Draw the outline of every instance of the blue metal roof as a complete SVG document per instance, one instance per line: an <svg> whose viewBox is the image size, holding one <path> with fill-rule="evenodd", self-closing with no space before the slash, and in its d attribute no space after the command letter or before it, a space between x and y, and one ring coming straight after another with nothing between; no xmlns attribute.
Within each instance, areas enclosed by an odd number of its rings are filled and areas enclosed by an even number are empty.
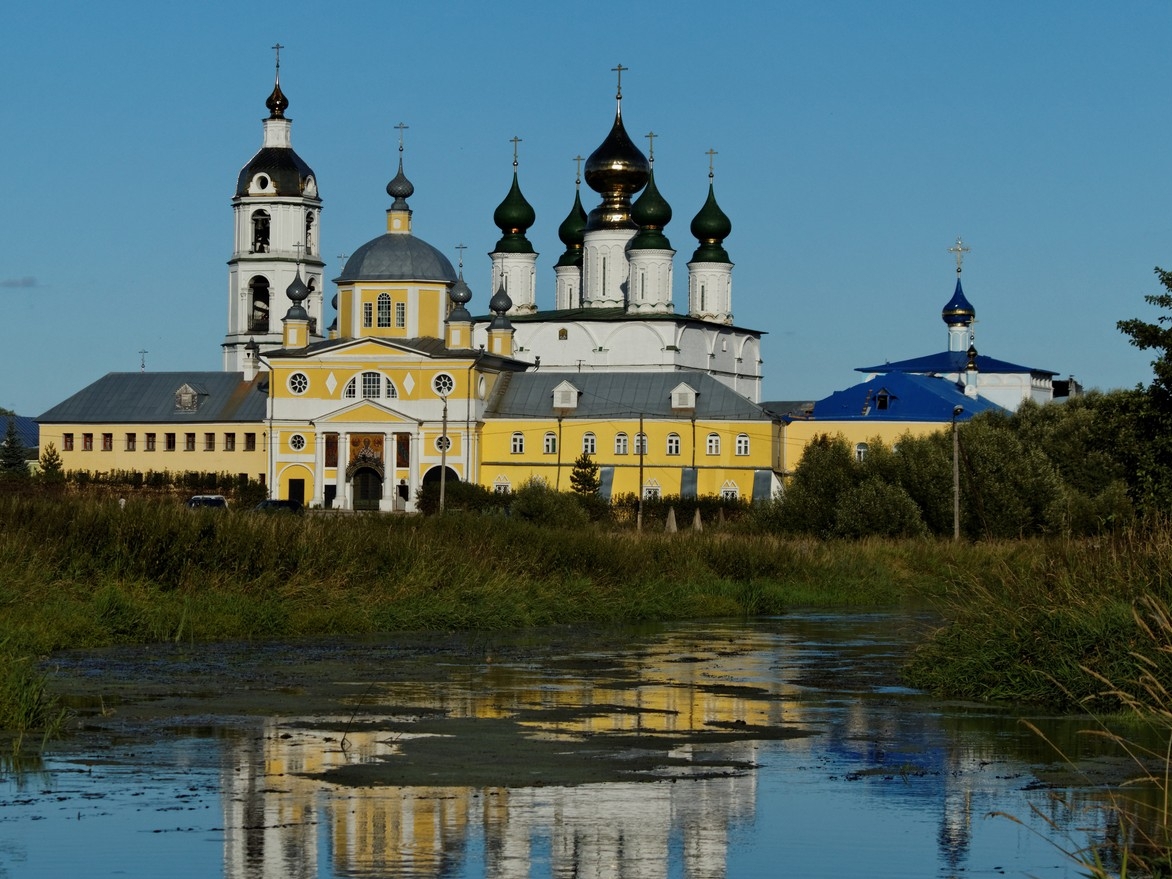
<svg viewBox="0 0 1172 879"><path fill-rule="evenodd" d="M0 417L0 441L4 440L3 435L7 430L9 419L14 419L16 431L22 445L27 449L34 450L39 446L39 427L35 419L24 416L17 415Z"/></svg>
<svg viewBox="0 0 1172 879"><path fill-rule="evenodd" d="M873 366L856 368L856 372L871 373L890 373L895 372L933 374L962 373L967 370L968 354L963 351L943 351L935 354ZM1058 374L1053 371L1020 365L978 354L975 362L979 373L1004 374L1036 374L1052 376Z"/></svg>
<svg viewBox="0 0 1172 879"><path fill-rule="evenodd" d="M822 400L815 402L812 416L814 420L857 420L903 422L950 422L957 405L964 409L956 420L965 421L984 411L1004 411L1001 407L983 398L969 398L956 383L939 377L900 372L891 372L834 393Z"/></svg>

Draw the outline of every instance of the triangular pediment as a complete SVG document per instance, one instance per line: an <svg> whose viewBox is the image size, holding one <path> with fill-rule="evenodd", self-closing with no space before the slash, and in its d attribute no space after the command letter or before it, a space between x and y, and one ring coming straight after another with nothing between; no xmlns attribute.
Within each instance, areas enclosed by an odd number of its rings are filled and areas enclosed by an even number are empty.
<svg viewBox="0 0 1172 879"><path fill-rule="evenodd" d="M672 389L671 394L671 408L678 410L695 409L697 390L685 382L681 382Z"/></svg>
<svg viewBox="0 0 1172 879"><path fill-rule="evenodd" d="M568 410L577 408L580 391L571 381L567 380L559 383L553 390L553 407L556 409Z"/></svg>
<svg viewBox="0 0 1172 879"><path fill-rule="evenodd" d="M314 419L315 425L332 424L355 422L417 423L417 419L410 418L395 410L368 400L363 400Z"/></svg>

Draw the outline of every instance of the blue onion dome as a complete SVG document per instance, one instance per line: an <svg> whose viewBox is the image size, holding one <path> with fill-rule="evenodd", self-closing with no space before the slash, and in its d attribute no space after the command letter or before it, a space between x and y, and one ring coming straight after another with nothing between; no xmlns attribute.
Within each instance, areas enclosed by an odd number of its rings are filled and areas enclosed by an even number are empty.
<svg viewBox="0 0 1172 879"><path fill-rule="evenodd" d="M958 276L954 293L952 297L942 310L942 318L945 323L951 326L956 325L969 325L975 320L975 310L964 295L960 279Z"/></svg>
<svg viewBox="0 0 1172 879"><path fill-rule="evenodd" d="M502 232L502 236L496 245L495 252L506 253L534 253L533 247L524 234L535 223L535 212L520 190L515 162L511 189L494 213L493 219L495 224Z"/></svg>
<svg viewBox="0 0 1172 879"><path fill-rule="evenodd" d="M641 227L630 243L630 249L668 250L672 246L662 231L672 217L672 209L659 192L654 181L653 166L650 171L647 186L632 206L631 217Z"/></svg>
<svg viewBox="0 0 1172 879"><path fill-rule="evenodd" d="M388 184L386 188L387 193L394 199L391 210L409 210L406 199L412 196L414 192L413 184L406 177L403 170L402 154L400 155L397 174Z"/></svg>
<svg viewBox="0 0 1172 879"><path fill-rule="evenodd" d="M641 190L647 184L650 168L647 158L631 140L624 127L621 114L621 92L612 129L602 143L588 158L585 165L585 179L588 186L603 197L602 203L588 214L586 230L636 228L630 217L630 197Z"/></svg>
<svg viewBox="0 0 1172 879"><path fill-rule="evenodd" d="M511 323L506 316L506 312L513 307L513 303L502 284L490 300L489 306L491 311L496 315L489 325L489 329L507 329L511 327Z"/></svg>
<svg viewBox="0 0 1172 879"><path fill-rule="evenodd" d="M697 262L708 262L727 263L731 261L723 245L724 239L731 233L732 223L716 202L711 173L708 197L704 205L693 219L690 227L691 233L700 243L691 259Z"/></svg>
<svg viewBox="0 0 1172 879"><path fill-rule="evenodd" d="M308 319L308 315L302 304L309 295L309 289L302 279L299 266L294 280L287 286L286 293L292 304L286 315L286 319L303 320Z"/></svg>
<svg viewBox="0 0 1172 879"><path fill-rule="evenodd" d="M587 216L580 199L580 192L576 189L574 203L569 213L558 228L558 237L567 248L557 262L557 266L578 266L582 265L584 238L587 221Z"/></svg>

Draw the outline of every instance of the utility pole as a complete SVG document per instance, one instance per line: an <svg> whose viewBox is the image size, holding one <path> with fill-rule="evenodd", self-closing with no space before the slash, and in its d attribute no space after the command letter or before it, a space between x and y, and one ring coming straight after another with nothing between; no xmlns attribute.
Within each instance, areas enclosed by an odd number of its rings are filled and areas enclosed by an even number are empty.
<svg viewBox="0 0 1172 879"><path fill-rule="evenodd" d="M959 500L960 496L959 475L959 439L957 419L964 411L962 407L956 406L953 411L952 428L953 442L953 541L960 541L960 509Z"/></svg>
<svg viewBox="0 0 1172 879"><path fill-rule="evenodd" d="M639 431L636 438L637 449L639 457L637 516L637 531L641 532L643 516L643 496L645 437L644 432L644 415L640 412L639 423Z"/></svg>

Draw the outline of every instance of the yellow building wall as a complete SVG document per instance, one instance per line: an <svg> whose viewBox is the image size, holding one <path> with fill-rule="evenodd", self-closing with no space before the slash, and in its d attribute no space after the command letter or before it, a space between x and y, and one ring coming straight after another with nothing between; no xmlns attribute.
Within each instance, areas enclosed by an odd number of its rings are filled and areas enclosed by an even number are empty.
<svg viewBox="0 0 1172 879"><path fill-rule="evenodd" d="M64 469L98 472L118 471L223 472L246 475L253 480L262 479L267 471L267 437L262 423L202 423L40 424L40 447L42 452L51 441L61 456ZM174 436L174 448L168 448L168 435ZM154 449L150 448L149 438L154 435ZM248 449L250 436L253 448Z"/></svg>
<svg viewBox="0 0 1172 879"><path fill-rule="evenodd" d="M342 338L371 337L394 339L425 337L444 338L443 322L446 316L448 303L447 288L444 284L418 284L406 285L400 282L366 282L359 285L339 287L339 334ZM390 297L390 326L379 327L378 298L385 293ZM404 327L396 326L396 314L399 303L405 308ZM370 305L371 326L364 326L365 305Z"/></svg>
<svg viewBox="0 0 1172 879"><path fill-rule="evenodd" d="M272 366L272 395L282 400L297 399L334 401L339 405L349 405L362 400L362 373L375 372L390 380L395 388L395 397L377 397L380 403L393 408L395 399L407 401L440 399L433 389L433 378L442 373L451 377L454 387L448 396L449 408L463 414L466 397L471 393L476 398L480 397L480 376L484 376L484 397L490 393L499 376L469 370L467 360L447 362L418 358L388 361L385 349L380 348L369 352L352 351L337 359L324 360L302 359L275 360ZM297 373L304 375L309 383L305 392L299 394L290 388L290 377ZM355 380L355 396L346 398L344 391L351 380ZM332 373L334 388L330 391L329 378Z"/></svg>
<svg viewBox="0 0 1172 879"><path fill-rule="evenodd" d="M791 475L799 464L808 444L818 435L843 436L852 448L861 443L871 444L877 438L890 448L904 436L921 437L949 429L951 424L935 422L910 422L868 421L855 419L847 421L816 420L796 421L781 425L781 457L779 471L784 475Z"/></svg>
<svg viewBox="0 0 1172 879"><path fill-rule="evenodd" d="M696 468L698 494L716 495L735 486L739 497L751 498L755 471L772 469L775 445L774 424L768 421L735 422L676 420L645 420L643 428L648 440L642 463L635 444L640 425L638 419L606 420L565 419L559 424L556 418L538 419L492 420L484 425L481 441L480 483L491 490L506 482L513 491L530 478L539 477L552 487L568 491L574 462L582 452L585 434L594 433L596 451L590 456L599 467L614 467L612 496L629 493L642 494L641 489L657 488L662 495L679 495L684 469ZM555 446L562 452L545 452L545 437L548 432L561 439ZM668 454L668 436L674 433L679 437L679 454ZM513 434L519 432L524 436L524 452L513 453ZM616 453L616 436L626 434L627 454ZM719 436L719 451L709 455L708 434ZM742 435L748 439L747 454L738 454L737 437Z"/></svg>

